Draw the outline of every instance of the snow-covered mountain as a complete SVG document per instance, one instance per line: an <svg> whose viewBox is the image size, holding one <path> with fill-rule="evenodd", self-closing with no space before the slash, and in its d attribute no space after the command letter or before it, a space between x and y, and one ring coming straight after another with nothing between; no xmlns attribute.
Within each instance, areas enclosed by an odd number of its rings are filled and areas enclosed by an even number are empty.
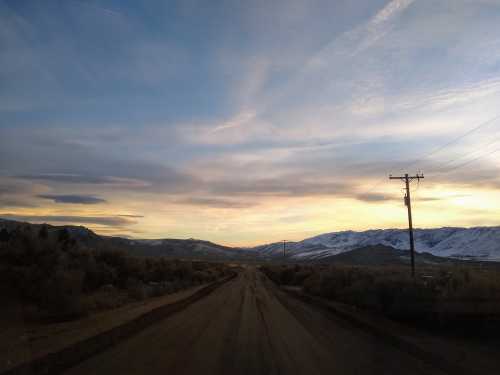
<svg viewBox="0 0 500 375"><path fill-rule="evenodd" d="M418 229L414 231L416 252L427 252L437 256L467 259L486 260L493 260L500 261L500 227L451 228L451 227L435 229ZM400 229L389 229L385 230L370 230L361 232L347 231L329 233L320 235L297 242L287 242L286 247L287 256L294 259L319 259L365 246L382 245L404 250L409 248L408 230ZM258 246L253 249L265 256L273 257L283 255L283 243L273 243L266 245Z"/></svg>

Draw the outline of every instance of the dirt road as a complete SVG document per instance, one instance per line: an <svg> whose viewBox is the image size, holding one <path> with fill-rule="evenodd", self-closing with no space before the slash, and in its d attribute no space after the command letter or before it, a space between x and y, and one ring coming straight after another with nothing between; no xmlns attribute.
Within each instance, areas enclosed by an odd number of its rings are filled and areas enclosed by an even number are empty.
<svg viewBox="0 0 500 375"><path fill-rule="evenodd" d="M272 374L439 374L442 373L392 346L388 345L340 320L286 295L280 291L262 274L249 266L237 278L221 287L205 298L186 309L113 348L98 355L70 370L69 374Z"/></svg>

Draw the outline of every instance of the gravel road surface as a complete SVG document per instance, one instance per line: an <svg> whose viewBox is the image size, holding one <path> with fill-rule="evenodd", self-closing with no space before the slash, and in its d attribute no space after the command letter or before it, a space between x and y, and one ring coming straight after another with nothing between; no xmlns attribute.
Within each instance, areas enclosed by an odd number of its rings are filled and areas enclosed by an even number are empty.
<svg viewBox="0 0 500 375"><path fill-rule="evenodd" d="M341 375L358 374L438 374L442 373L408 354L318 309L293 298L278 289L261 273L253 267L247 267L234 279L184 310L145 330L136 336L92 358L69 370L68 374L270 374L337 374Z"/></svg>

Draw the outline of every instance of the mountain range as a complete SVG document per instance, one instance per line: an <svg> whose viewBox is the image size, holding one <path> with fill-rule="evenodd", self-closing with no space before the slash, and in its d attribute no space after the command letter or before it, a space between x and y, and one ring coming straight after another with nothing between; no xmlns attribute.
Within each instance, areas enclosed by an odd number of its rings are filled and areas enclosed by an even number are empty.
<svg viewBox="0 0 500 375"><path fill-rule="evenodd" d="M216 244L212 242L194 239L132 239L117 237L101 236L84 227L78 226L54 226L48 225L49 231L66 229L71 237L84 246L94 247L103 246L121 249L133 255L148 256L165 256L179 258L223 260L283 260L297 262L311 262L338 261L344 259L352 259L343 254L357 250L352 256L359 253L365 256L371 254L376 258L382 256L387 257L388 249L395 250L390 252L395 259L402 259L408 256L409 242L407 230L400 229L370 230L360 232L346 231L327 233L296 242L286 242L285 257L283 257L283 243L279 242L248 248L234 248ZM448 227L433 229L415 229L416 251L431 260L437 257L467 260L500 261L500 227L485 227L463 228ZM0 219L0 229L4 228L10 232L17 230L39 230L42 224L32 224Z"/></svg>
<svg viewBox="0 0 500 375"><path fill-rule="evenodd" d="M435 256L462 259L500 261L500 227L482 227L466 228L447 227L434 229L418 229L414 230L416 253L428 253ZM296 260L318 260L359 248L369 246L382 245L400 250L409 250L409 236L407 230L399 229L388 229L384 230L369 230L360 232L350 231L333 232L316 236L297 242L286 242L286 252L289 258ZM283 256L283 242L278 242L252 248L253 250L264 256L271 257Z"/></svg>

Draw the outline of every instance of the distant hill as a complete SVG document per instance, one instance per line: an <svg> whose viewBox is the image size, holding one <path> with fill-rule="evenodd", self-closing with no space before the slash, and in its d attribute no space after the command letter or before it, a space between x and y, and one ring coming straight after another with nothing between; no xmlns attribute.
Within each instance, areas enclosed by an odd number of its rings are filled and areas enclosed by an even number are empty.
<svg viewBox="0 0 500 375"><path fill-rule="evenodd" d="M192 239L156 239L152 240L144 239L129 239L120 237L100 236L89 229L82 226L55 226L44 224L34 224L10 220L0 219L0 231L3 227L10 233L16 231L39 231L42 226L46 226L49 232L66 230L70 239L83 246L90 247L102 247L119 249L132 255L141 256L161 256L185 259L224 260L253 258L256 252L241 249L228 247L220 245L207 241Z"/></svg>
<svg viewBox="0 0 500 375"><path fill-rule="evenodd" d="M500 227L478 227L474 228L449 228L427 229L415 229L415 235L416 251L420 253L426 252L435 256L459 259L500 261ZM350 231L334 232L320 235L297 242L287 242L287 255L288 260L303 261L319 260L352 250L369 246L382 245L396 249L403 250L409 250L408 231L401 229L390 229L386 230L371 230L360 232ZM277 258L282 256L283 243L279 242L252 248L264 257L271 258Z"/></svg>
<svg viewBox="0 0 500 375"><path fill-rule="evenodd" d="M321 263L325 263L351 265L382 266L385 265L394 265L411 264L410 252L407 250L400 250L390 247L382 245L377 245L373 246L368 246L348 251L336 255L326 256L315 262ZM415 260L417 264L436 265L448 263L452 263L457 261L449 258L438 257L428 253L416 253Z"/></svg>
<svg viewBox="0 0 500 375"><path fill-rule="evenodd" d="M165 256L179 258L189 258L218 259L222 260L231 259L238 259L253 256L255 253L239 249L216 244L208 241L193 239L164 239L146 240L148 239L136 240L128 239L117 237L108 237L107 240L114 245L125 248L129 254L141 256Z"/></svg>

